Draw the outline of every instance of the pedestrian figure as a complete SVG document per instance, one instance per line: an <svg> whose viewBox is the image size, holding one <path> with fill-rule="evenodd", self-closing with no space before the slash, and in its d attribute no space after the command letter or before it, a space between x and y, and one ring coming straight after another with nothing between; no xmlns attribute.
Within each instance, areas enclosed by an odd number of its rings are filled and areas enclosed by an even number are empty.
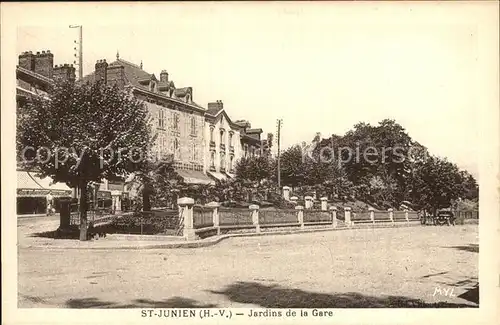
<svg viewBox="0 0 500 325"><path fill-rule="evenodd" d="M51 191L49 191L49 192L46 196L46 205L47 207L46 212L47 216L51 215L53 212L53 197L51 193Z"/></svg>

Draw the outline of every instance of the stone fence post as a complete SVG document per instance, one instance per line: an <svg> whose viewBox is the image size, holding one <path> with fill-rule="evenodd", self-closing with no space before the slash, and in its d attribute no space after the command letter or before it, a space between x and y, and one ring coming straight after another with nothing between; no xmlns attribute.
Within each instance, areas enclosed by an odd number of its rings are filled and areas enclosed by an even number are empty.
<svg viewBox="0 0 500 325"><path fill-rule="evenodd" d="M177 203L179 207L179 216L183 222L183 237L187 240L195 240L196 236L195 235L193 221L193 213L194 199L186 197L177 199Z"/></svg>
<svg viewBox="0 0 500 325"><path fill-rule="evenodd" d="M409 222L409 214L408 209L404 209L405 214L405 218L407 222L408 224Z"/></svg>
<svg viewBox="0 0 500 325"><path fill-rule="evenodd" d="M283 189L283 198L287 201L291 200L290 199L290 187L287 186L283 186L282 191Z"/></svg>
<svg viewBox="0 0 500 325"><path fill-rule="evenodd" d="M251 210L252 216L252 221L254 226L255 226L257 234L258 233L260 233L259 216L259 206L257 205L250 205L249 208Z"/></svg>
<svg viewBox="0 0 500 325"><path fill-rule="evenodd" d="M292 196L290 199L291 202L297 203L298 199L298 197L296 196Z"/></svg>
<svg viewBox="0 0 500 325"><path fill-rule="evenodd" d="M370 219L374 225L375 223L374 212L374 208L371 207L367 210L369 210L370 215Z"/></svg>
<svg viewBox="0 0 500 325"><path fill-rule="evenodd" d="M337 226L337 207L333 206L332 205L329 209L331 213L332 217L332 224L333 228L336 228Z"/></svg>
<svg viewBox="0 0 500 325"><path fill-rule="evenodd" d="M326 197L322 197L320 198L321 204L321 210L323 211L327 211L328 209L327 205L328 203L328 198Z"/></svg>
<svg viewBox="0 0 500 325"><path fill-rule="evenodd" d="M313 205L313 198L310 196L305 196L304 201L305 199L305 209L312 209Z"/></svg>
<svg viewBox="0 0 500 325"><path fill-rule="evenodd" d="M391 208L388 209L389 217L390 221L394 224L394 220L393 209Z"/></svg>
<svg viewBox="0 0 500 325"><path fill-rule="evenodd" d="M346 207L344 208L345 216L345 222L348 227L352 226L351 217L351 207Z"/></svg>
<svg viewBox="0 0 500 325"><path fill-rule="evenodd" d="M213 225L217 230L217 235L220 235L220 222L218 210L219 210L220 204L217 202L210 202L205 206L212 209Z"/></svg>
<svg viewBox="0 0 500 325"><path fill-rule="evenodd" d="M304 227L304 215L303 213L304 207L299 205L294 208L297 210L297 218L300 225L300 228L303 229Z"/></svg>

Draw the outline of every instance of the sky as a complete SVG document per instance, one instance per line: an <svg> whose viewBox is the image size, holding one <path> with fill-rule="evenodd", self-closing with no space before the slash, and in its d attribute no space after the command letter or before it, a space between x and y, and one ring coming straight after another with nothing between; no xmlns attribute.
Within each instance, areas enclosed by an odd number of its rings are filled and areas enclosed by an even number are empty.
<svg viewBox="0 0 500 325"><path fill-rule="evenodd" d="M456 5L443 10L437 5L432 12L419 6L352 5L325 3L321 6L307 3L263 5L236 2L231 5L194 3L184 5L162 4L145 6L104 4L77 8L68 4L52 4L35 8L38 19L27 19L35 14L35 9L27 6L20 12L15 52L50 50L54 55L54 64L73 63L78 30L69 28L69 24L83 24L83 75L93 72L96 60L114 61L118 50L122 59L138 64L142 61L144 70L158 76L164 68L177 87L192 86L194 101L205 107L209 101L222 100L231 120L246 119L266 132L276 132L276 119L283 119L281 148L305 141L310 142L318 131L324 138L332 134L342 135L360 121L375 124L386 118L394 119L404 127L413 139L427 146L432 153L449 159L477 176L479 151L480 113L482 83L480 31L472 10ZM44 11L59 15L60 21L43 17Z"/></svg>

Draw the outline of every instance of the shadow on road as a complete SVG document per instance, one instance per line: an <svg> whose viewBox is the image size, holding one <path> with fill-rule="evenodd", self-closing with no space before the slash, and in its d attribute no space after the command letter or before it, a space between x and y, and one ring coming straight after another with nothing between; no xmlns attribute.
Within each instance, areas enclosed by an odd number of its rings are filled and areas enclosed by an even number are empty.
<svg viewBox="0 0 500 325"><path fill-rule="evenodd" d="M309 292L298 289L291 289L285 288L275 285L265 285L253 282L237 282L228 286L222 291L209 291L212 293L225 295L229 299L234 302L258 305L265 308L477 308L477 306L463 304L443 302L433 303L427 303L423 301L403 296L393 296L375 297L352 292L348 293L340 293L328 294Z"/></svg>
<svg viewBox="0 0 500 325"><path fill-rule="evenodd" d="M116 303L108 301L104 301L94 298L71 299L65 302L65 307L68 308L82 309L91 308L102 309L111 308L213 308L218 306L211 304L201 304L192 299L177 297L173 297L162 301L158 301L147 299L137 299L127 304Z"/></svg>
<svg viewBox="0 0 500 325"><path fill-rule="evenodd" d="M468 244L470 245L460 246L456 246L446 247L448 248L452 248L464 251L476 253L479 253L479 245L477 244Z"/></svg>

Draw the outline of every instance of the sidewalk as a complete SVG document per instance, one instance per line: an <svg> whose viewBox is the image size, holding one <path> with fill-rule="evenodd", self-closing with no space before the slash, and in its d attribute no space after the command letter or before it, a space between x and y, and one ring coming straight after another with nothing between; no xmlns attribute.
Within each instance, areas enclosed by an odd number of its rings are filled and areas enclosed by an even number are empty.
<svg viewBox="0 0 500 325"><path fill-rule="evenodd" d="M61 239L54 239L38 237L30 237L30 234L25 235L23 239L19 238L18 246L21 248L36 249L62 250L69 249L75 249L114 250L154 249L193 248L205 247L214 245L228 238L235 237L244 237L297 234L302 234L316 232L327 232L349 230L388 228L409 227L420 226L420 222L407 224L405 223L395 225L387 224L373 225L369 224L365 225L356 225L352 227L327 228L327 227L296 230L273 231L257 233L233 233L210 237L203 239L191 241L186 241L182 236L150 236L157 238L142 241L138 235L108 235L104 238L85 241Z"/></svg>

